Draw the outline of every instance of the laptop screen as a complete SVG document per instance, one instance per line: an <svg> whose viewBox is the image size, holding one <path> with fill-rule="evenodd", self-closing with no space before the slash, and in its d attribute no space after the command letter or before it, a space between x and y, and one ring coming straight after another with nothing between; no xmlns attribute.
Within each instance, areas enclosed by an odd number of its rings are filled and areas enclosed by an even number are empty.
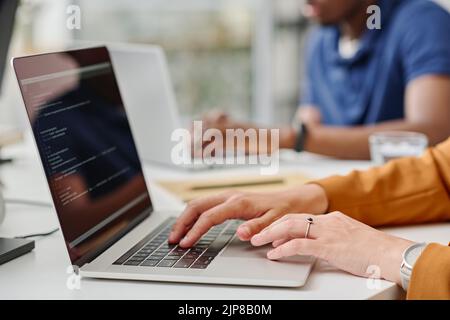
<svg viewBox="0 0 450 320"><path fill-rule="evenodd" d="M14 66L27 111L72 263L79 266L89 261L103 251L151 213L152 206L128 120L120 94L107 48L94 48L81 50L40 55L15 59Z"/></svg>

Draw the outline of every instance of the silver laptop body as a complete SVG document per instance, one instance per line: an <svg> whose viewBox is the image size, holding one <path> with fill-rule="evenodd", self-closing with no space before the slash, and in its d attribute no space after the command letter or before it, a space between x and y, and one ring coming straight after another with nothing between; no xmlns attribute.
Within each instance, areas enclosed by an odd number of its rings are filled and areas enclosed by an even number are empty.
<svg viewBox="0 0 450 320"><path fill-rule="evenodd" d="M256 248L235 238L234 232L240 221L230 221L211 230L192 248L187 250L176 246L169 246L166 239L177 212L170 213L154 211L129 123L124 107L108 50L104 47L30 56L13 59L13 64L35 139L71 262L79 267L82 277L134 280L288 287L299 287L305 284L314 262L312 257L295 257L277 262L266 260L267 248Z"/></svg>

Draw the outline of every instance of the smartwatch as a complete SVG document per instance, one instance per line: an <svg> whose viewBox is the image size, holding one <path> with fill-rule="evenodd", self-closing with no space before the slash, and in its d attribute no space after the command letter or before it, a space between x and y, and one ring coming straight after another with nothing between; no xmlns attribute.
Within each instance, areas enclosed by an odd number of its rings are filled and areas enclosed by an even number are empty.
<svg viewBox="0 0 450 320"><path fill-rule="evenodd" d="M297 119L295 119L292 124L292 126L296 133L296 139L294 149L295 151L300 153L300 152L304 151L305 144L307 136L307 126L302 122Z"/></svg>
<svg viewBox="0 0 450 320"><path fill-rule="evenodd" d="M416 262L421 255L424 250L428 245L425 243L417 243L407 248L403 254L403 260L400 269L400 273L402 284L403 289L407 292L409 285L413 269Z"/></svg>

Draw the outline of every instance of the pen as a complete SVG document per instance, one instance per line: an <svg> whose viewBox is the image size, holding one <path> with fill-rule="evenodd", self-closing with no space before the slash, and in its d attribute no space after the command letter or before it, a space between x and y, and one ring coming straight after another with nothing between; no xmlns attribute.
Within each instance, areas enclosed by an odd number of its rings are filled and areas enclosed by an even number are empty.
<svg viewBox="0 0 450 320"><path fill-rule="evenodd" d="M256 186L273 185L277 185L282 184L286 181L283 179L272 179L274 180L257 181L253 181L237 183L211 185L195 186L190 189L193 191L197 191L213 189L233 188L246 187Z"/></svg>

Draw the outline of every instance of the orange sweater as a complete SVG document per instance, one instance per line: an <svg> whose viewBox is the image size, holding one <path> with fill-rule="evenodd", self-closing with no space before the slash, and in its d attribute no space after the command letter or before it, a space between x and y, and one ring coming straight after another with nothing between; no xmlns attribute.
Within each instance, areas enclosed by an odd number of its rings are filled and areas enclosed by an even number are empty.
<svg viewBox="0 0 450 320"><path fill-rule="evenodd" d="M356 171L344 177L337 176L315 182L325 188L329 201L329 211L341 211L350 216L369 225L376 227L450 221L450 139L433 149L428 150L422 158L407 158L393 161L381 167L362 172ZM450 299L450 247L436 244L429 244L418 260L414 268L407 297L411 299ZM450 238L450 224L449 226L449 240Z"/></svg>

